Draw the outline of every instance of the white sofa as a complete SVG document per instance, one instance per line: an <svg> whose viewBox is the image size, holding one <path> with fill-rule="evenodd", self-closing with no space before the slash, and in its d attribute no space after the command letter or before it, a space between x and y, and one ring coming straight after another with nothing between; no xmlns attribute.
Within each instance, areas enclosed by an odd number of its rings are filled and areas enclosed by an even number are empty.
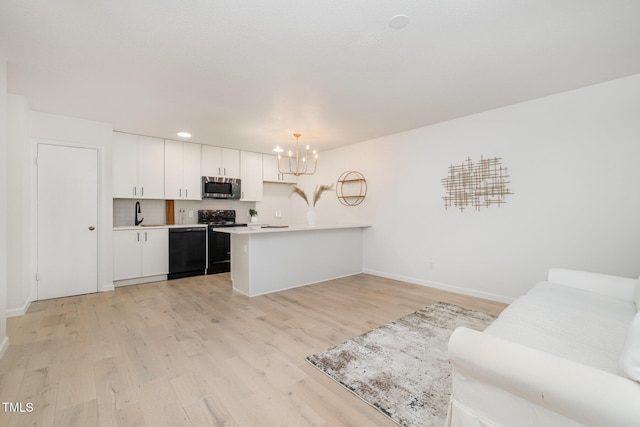
<svg viewBox="0 0 640 427"><path fill-rule="evenodd" d="M449 341L449 358L453 367L452 394L447 421L449 427L607 426L626 427L640 427L640 280L564 269L551 269L547 281L539 283L525 295L517 299L483 332L460 327L455 330Z"/></svg>

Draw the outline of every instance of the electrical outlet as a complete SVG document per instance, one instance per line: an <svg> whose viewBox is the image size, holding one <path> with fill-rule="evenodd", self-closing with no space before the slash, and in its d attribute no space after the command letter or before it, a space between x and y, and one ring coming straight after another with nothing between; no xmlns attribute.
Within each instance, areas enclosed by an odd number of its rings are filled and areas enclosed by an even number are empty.
<svg viewBox="0 0 640 427"><path fill-rule="evenodd" d="M189 212L188 210L188 214L189 218L193 218L194 216L194 211L190 210Z"/></svg>

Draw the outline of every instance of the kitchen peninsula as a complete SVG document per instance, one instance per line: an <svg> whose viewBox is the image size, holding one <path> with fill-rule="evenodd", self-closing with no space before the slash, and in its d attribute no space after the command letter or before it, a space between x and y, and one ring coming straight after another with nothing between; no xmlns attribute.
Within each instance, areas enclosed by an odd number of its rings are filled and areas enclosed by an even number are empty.
<svg viewBox="0 0 640 427"><path fill-rule="evenodd" d="M264 228L256 226L222 229L216 231L231 234L231 277L234 289L251 297L355 274L362 272L362 260L363 230L371 225L357 224L316 225L314 226L296 225L279 228Z"/></svg>

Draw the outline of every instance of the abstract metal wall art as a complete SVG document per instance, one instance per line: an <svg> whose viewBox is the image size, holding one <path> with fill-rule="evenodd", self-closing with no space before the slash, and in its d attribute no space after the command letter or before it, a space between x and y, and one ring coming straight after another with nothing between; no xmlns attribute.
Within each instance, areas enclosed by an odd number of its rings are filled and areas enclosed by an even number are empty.
<svg viewBox="0 0 640 427"><path fill-rule="evenodd" d="M450 165L447 177L441 180L447 194L443 197L445 208L455 207L463 211L471 206L478 211L483 207L506 204L506 195L513 194L507 186L510 182L506 167L501 166L501 158L484 159L481 155L479 162L473 163L470 158L458 165Z"/></svg>

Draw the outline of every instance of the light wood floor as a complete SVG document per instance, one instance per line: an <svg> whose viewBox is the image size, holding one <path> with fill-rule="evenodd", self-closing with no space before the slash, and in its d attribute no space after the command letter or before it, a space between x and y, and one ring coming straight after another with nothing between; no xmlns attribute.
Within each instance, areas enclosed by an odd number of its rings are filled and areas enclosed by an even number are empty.
<svg viewBox="0 0 640 427"><path fill-rule="evenodd" d="M356 426L395 426L388 419L309 365L303 358L441 300L497 315L505 305L363 274L260 297L248 298L232 291L228 273L118 288L113 292L34 302L26 315L8 319L9 350L0 362L0 402L32 402L33 412L6 413L0 408L0 426L304 426L341 425Z"/></svg>

